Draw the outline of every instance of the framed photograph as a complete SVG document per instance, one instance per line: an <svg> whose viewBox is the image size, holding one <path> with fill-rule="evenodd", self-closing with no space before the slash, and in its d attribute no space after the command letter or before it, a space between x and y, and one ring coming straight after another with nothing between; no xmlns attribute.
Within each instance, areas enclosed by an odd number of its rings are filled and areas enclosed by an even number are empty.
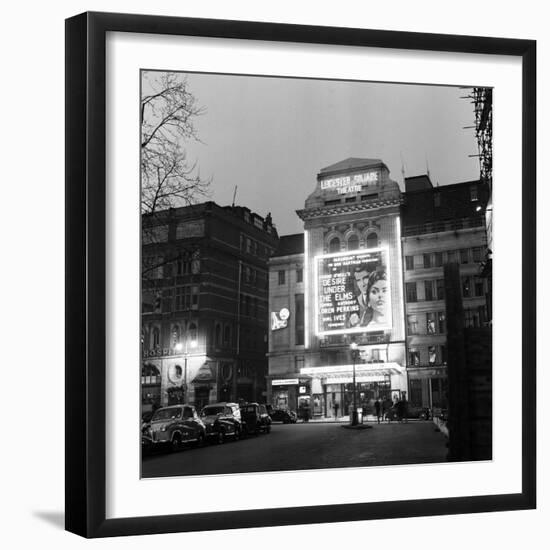
<svg viewBox="0 0 550 550"><path fill-rule="evenodd" d="M86 12L66 21L66 529L84 537L100 537L526 509L536 506L535 319L536 45L534 41L311 26Z"/></svg>

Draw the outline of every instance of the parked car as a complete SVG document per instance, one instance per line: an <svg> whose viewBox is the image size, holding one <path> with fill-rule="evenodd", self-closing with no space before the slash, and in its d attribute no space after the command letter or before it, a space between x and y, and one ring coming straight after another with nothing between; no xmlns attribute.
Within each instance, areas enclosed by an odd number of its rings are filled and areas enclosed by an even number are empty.
<svg viewBox="0 0 550 550"><path fill-rule="evenodd" d="M205 441L206 435L206 429L194 406L186 404L178 404L167 407L160 408L156 410L152 417L149 432L152 446L166 446L174 450L178 450L188 443L195 443L200 446Z"/></svg>
<svg viewBox="0 0 550 550"><path fill-rule="evenodd" d="M421 420L427 420L431 418L430 409L426 407L424 407L407 404L406 409L406 418L417 418ZM390 420L398 420L397 404L394 404L389 410L386 414L386 418Z"/></svg>
<svg viewBox="0 0 550 550"><path fill-rule="evenodd" d="M297 423L297 416L296 412L290 410L282 409L273 409L269 412L272 422L281 422L285 424L293 423Z"/></svg>
<svg viewBox="0 0 550 550"><path fill-rule="evenodd" d="M226 437L240 438L242 431L241 413L238 403L221 402L208 405L201 410L201 418L205 426L207 439L213 440L219 443L223 443Z"/></svg>
<svg viewBox="0 0 550 550"><path fill-rule="evenodd" d="M271 430L271 419L268 413L265 405L260 405L257 403L248 403L241 405L240 409L243 429L243 431L246 435L252 434L257 435L262 432L269 433Z"/></svg>

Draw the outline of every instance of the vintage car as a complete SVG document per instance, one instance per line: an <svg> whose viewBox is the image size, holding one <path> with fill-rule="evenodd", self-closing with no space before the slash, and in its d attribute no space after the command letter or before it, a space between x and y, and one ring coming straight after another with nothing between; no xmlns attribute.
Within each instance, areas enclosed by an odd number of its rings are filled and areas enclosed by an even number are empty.
<svg viewBox="0 0 550 550"><path fill-rule="evenodd" d="M204 423L198 415L194 406L186 404L179 404L157 409L151 419L149 433L152 447L165 446L173 450L178 450L188 443L194 443L201 446L204 442L206 437L206 429Z"/></svg>
<svg viewBox="0 0 550 550"><path fill-rule="evenodd" d="M241 415L238 403L221 402L207 405L201 410L201 417L206 429L206 437L218 443L223 443L226 437L231 437L236 440L240 438L242 431Z"/></svg>
<svg viewBox="0 0 550 550"><path fill-rule="evenodd" d="M408 404L406 406L405 418L417 418L421 420L427 420L431 417L429 408L422 407ZM386 419L391 421L392 420L399 420L399 413L398 408L396 403L386 412Z"/></svg>
<svg viewBox="0 0 550 550"><path fill-rule="evenodd" d="M247 435L251 435L249 434L257 435L262 432L267 433L271 432L271 419L269 415L265 404L251 403L246 403L241 405L240 409L243 431Z"/></svg>
<svg viewBox="0 0 550 550"><path fill-rule="evenodd" d="M293 423L297 423L297 416L296 412L290 410L284 409L268 409L269 414L273 422L281 422L285 424Z"/></svg>

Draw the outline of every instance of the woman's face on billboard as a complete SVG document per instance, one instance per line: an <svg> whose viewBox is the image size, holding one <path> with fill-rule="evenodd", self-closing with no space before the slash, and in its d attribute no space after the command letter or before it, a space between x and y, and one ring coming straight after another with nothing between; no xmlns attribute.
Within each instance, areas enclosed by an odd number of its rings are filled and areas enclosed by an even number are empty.
<svg viewBox="0 0 550 550"><path fill-rule="evenodd" d="M372 286L369 293L369 306L375 311L385 316L387 285L387 280L382 279L375 282Z"/></svg>

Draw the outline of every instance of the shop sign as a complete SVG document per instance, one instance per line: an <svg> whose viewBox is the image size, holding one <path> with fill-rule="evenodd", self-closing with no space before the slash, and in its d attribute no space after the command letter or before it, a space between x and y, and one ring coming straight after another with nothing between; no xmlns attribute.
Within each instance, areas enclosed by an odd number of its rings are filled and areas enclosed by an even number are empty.
<svg viewBox="0 0 550 550"><path fill-rule="evenodd" d="M288 327L288 320L290 316L290 312L287 308L283 308L278 312L271 312L271 330L274 331L282 329Z"/></svg>
<svg viewBox="0 0 550 550"><path fill-rule="evenodd" d="M379 178L379 173L374 171L364 173L321 180L320 184L321 190L334 190L339 194L358 193L362 191L362 186L376 184Z"/></svg>
<svg viewBox="0 0 550 550"><path fill-rule="evenodd" d="M299 380L297 379L273 379L272 381L272 385L274 386L287 385L295 385L299 384Z"/></svg>

